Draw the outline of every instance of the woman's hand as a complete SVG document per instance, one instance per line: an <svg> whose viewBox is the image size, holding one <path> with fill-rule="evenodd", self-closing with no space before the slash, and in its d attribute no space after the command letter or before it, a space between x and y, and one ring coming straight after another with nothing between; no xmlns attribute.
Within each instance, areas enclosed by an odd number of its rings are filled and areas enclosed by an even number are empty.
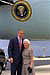
<svg viewBox="0 0 50 75"><path fill-rule="evenodd" d="M32 65L33 63L31 59L29 66L31 69L32 67Z"/></svg>
<svg viewBox="0 0 50 75"><path fill-rule="evenodd" d="M32 68L32 63L28 66L31 68Z"/></svg>

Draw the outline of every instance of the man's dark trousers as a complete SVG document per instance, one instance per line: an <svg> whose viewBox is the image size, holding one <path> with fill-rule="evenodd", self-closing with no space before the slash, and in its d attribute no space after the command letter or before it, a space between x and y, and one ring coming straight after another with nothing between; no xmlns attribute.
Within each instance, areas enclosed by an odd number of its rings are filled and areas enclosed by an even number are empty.
<svg viewBox="0 0 50 75"><path fill-rule="evenodd" d="M11 63L11 75L16 75L16 69L17 71L17 75L21 75L22 67L22 54L24 47L23 42L23 38L22 41L22 47L20 52L19 42L18 44L18 38L17 37L15 38L10 40L8 48L8 54L10 59L12 56L13 60L13 63Z"/></svg>
<svg viewBox="0 0 50 75"><path fill-rule="evenodd" d="M22 66L21 62L18 66L18 69L17 66L14 62L12 65L11 63L11 75L16 75L16 71L17 71L17 75L21 75L22 70Z"/></svg>

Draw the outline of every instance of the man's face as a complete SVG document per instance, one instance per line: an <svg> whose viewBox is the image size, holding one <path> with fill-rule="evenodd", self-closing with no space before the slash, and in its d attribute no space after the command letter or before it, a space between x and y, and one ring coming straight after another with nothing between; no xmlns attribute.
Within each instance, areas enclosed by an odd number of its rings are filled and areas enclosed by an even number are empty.
<svg viewBox="0 0 50 75"><path fill-rule="evenodd" d="M24 32L25 31L22 30L18 31L18 36L21 38L25 37L24 36Z"/></svg>

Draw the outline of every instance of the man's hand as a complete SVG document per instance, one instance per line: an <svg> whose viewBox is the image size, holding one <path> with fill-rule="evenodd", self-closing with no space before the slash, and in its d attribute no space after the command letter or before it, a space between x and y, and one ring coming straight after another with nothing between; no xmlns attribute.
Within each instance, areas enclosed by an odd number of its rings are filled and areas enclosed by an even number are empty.
<svg viewBox="0 0 50 75"><path fill-rule="evenodd" d="M13 63L13 58L9 58L8 61L11 63Z"/></svg>

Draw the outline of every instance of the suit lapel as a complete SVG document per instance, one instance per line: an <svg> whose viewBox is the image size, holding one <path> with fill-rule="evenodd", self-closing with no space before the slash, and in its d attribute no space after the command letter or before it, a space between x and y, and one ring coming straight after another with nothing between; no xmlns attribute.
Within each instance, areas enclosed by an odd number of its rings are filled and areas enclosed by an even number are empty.
<svg viewBox="0 0 50 75"><path fill-rule="evenodd" d="M16 43L18 46L19 50L20 50L18 38L16 36Z"/></svg>
<svg viewBox="0 0 50 75"><path fill-rule="evenodd" d="M24 45L23 44L23 38L22 41L22 46L21 50L20 50L18 38L16 36L16 44L18 44L18 48L21 53L23 52Z"/></svg>
<svg viewBox="0 0 50 75"><path fill-rule="evenodd" d="M23 40L22 38L22 44L21 53L22 53L24 49Z"/></svg>

